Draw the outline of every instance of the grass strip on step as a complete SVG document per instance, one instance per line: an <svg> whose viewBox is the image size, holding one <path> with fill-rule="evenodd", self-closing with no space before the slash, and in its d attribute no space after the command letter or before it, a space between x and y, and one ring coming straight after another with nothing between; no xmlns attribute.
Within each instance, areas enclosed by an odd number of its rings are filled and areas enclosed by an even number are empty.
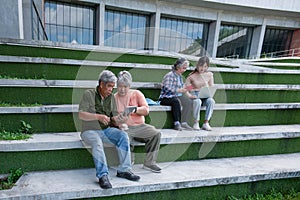
<svg viewBox="0 0 300 200"><path fill-rule="evenodd" d="M0 75L0 79L4 79L19 80L32 80L30 79L35 80L46 80L45 75L41 75L43 76L40 78L36 76L32 77L34 78L19 77L14 77L7 75Z"/></svg>
<svg viewBox="0 0 300 200"><path fill-rule="evenodd" d="M7 131L3 129L0 133L0 140L23 140L31 138L31 136L33 132L32 126L24 121L22 119L21 122L21 127L18 131L14 132L10 131Z"/></svg>
<svg viewBox="0 0 300 200"><path fill-rule="evenodd" d="M37 103L31 104L22 103L14 104L0 101L0 107L29 107L42 106L42 104L35 102Z"/></svg>
<svg viewBox="0 0 300 200"><path fill-rule="evenodd" d="M228 200L296 200L300 199L300 192L296 192L295 189L292 188L291 190L286 193L281 192L274 189L271 190L270 193L266 194L259 194L247 195L243 197L239 198L238 198L234 196L230 196L229 195Z"/></svg>
<svg viewBox="0 0 300 200"><path fill-rule="evenodd" d="M24 171L20 168L16 169L11 169L8 176L7 176L0 178L0 190L11 189L18 180L24 173Z"/></svg>
<svg viewBox="0 0 300 200"><path fill-rule="evenodd" d="M3 131L0 132L0 140L23 140L31 138L31 135L22 133L20 132L11 132L3 130Z"/></svg>

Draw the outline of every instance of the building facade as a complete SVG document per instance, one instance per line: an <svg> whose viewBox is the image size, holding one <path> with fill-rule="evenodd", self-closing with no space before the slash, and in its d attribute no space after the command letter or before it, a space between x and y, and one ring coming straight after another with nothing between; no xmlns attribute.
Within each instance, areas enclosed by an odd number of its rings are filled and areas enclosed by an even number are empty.
<svg viewBox="0 0 300 200"><path fill-rule="evenodd" d="M132 49L175 52L184 54L200 56L205 54L211 57L244 58L257 58L273 52L285 54L300 48L300 2L296 0L255 0L251 1L243 0L126 0L10 0L0 5L0 38L12 38L30 40L46 40L55 42L76 43L80 44L104 46L128 49Z"/></svg>

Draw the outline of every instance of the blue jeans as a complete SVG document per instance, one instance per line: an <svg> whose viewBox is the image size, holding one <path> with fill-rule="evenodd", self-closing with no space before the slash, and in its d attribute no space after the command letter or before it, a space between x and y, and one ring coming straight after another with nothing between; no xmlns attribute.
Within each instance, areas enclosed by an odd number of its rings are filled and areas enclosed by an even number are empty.
<svg viewBox="0 0 300 200"><path fill-rule="evenodd" d="M81 133L81 137L85 143L91 147L92 153L93 158L96 170L96 175L99 179L104 175L108 175L109 171L108 170L106 157L104 149L103 143L108 143L116 146L120 163L117 170L121 172L127 171L131 169L131 163L130 146L129 139L127 133L116 128L108 128L103 130L91 130L85 131Z"/></svg>
<svg viewBox="0 0 300 200"><path fill-rule="evenodd" d="M206 107L205 116L205 120L207 120L209 121L212 116L214 108L215 102L213 98L206 98L204 99L194 99L193 102L193 116L195 120L199 121L200 119L200 113L201 105L207 106Z"/></svg>

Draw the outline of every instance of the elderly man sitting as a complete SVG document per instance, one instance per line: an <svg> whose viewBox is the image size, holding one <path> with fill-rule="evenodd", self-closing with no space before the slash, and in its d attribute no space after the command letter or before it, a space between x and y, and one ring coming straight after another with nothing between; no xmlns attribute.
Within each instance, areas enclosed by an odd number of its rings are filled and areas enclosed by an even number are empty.
<svg viewBox="0 0 300 200"><path fill-rule="evenodd" d="M81 137L85 143L91 146L92 154L96 170L96 175L99 180L100 187L104 189L113 188L108 178L109 170L108 172L107 162L103 147L103 143L108 143L116 146L120 162L120 164L117 170L117 177L124 178L133 181L137 181L141 178L131 172L131 160L129 139L126 133L119 129L114 127L122 117L117 115L115 99L112 93L117 77L110 71L104 70L99 76L98 86L94 89L86 90L79 105L79 117L82 121L82 130Z"/></svg>

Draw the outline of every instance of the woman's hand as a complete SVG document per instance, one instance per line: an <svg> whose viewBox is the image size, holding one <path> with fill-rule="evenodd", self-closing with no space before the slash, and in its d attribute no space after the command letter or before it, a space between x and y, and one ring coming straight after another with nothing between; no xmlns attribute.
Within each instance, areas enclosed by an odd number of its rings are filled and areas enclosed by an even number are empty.
<svg viewBox="0 0 300 200"><path fill-rule="evenodd" d="M181 93L186 93L188 90L185 88L180 88L176 90L178 91L176 92Z"/></svg>
<svg viewBox="0 0 300 200"><path fill-rule="evenodd" d="M188 92L186 93L187 97L189 97L191 99L196 99L198 97L195 95L193 95Z"/></svg>
<svg viewBox="0 0 300 200"><path fill-rule="evenodd" d="M123 123L124 123L128 120L129 116L123 115L123 113L121 113L116 116L112 117L112 121L114 121L112 123L117 126L118 126Z"/></svg>

